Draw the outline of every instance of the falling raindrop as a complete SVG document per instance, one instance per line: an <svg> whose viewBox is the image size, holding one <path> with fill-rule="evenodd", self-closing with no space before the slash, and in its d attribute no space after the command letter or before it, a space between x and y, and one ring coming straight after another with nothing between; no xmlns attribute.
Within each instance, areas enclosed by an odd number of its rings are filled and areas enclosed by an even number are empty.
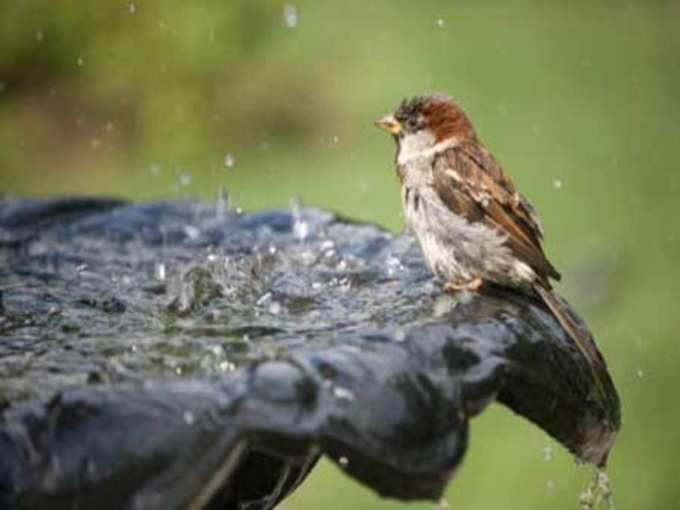
<svg viewBox="0 0 680 510"><path fill-rule="evenodd" d="M338 458L338 462L342 467L346 467L349 465L349 461L347 457L346 456L342 456Z"/></svg>
<svg viewBox="0 0 680 510"><path fill-rule="evenodd" d="M643 379L644 374L643 370L639 369L638 369L636 373L637 377L641 379L642 377Z"/></svg>
<svg viewBox="0 0 680 510"><path fill-rule="evenodd" d="M556 189L561 189L563 185L562 181L558 179L557 179L553 181L553 187Z"/></svg>
<svg viewBox="0 0 680 510"><path fill-rule="evenodd" d="M286 27L293 29L297 27L299 22L298 17L298 12L296 6L289 4L284 4L284 20Z"/></svg>
<svg viewBox="0 0 680 510"><path fill-rule="evenodd" d="M38 42L42 42L44 39L44 35L43 31L40 31L36 32L36 39Z"/></svg>
<svg viewBox="0 0 680 510"><path fill-rule="evenodd" d="M161 170L161 169L159 165L154 163L154 164L151 165L149 169L150 173L154 176L158 176L160 174Z"/></svg>
<svg viewBox="0 0 680 510"><path fill-rule="evenodd" d="M438 28L443 28L445 25L445 20L442 18L438 18L436 22Z"/></svg>
<svg viewBox="0 0 680 510"><path fill-rule="evenodd" d="M84 64L84 59L82 57L78 57L77 61L77 65L80 67L82 67Z"/></svg>
<svg viewBox="0 0 680 510"><path fill-rule="evenodd" d="M137 8L135 3L134 2L130 2L128 5L128 10L130 14L134 14L137 12Z"/></svg>

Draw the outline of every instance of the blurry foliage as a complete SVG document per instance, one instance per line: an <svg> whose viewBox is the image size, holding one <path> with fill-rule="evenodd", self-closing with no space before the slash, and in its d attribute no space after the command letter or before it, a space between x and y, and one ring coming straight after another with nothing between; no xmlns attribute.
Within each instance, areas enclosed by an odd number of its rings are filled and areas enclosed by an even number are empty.
<svg viewBox="0 0 680 510"><path fill-rule="evenodd" d="M401 228L398 193L392 166L393 143L370 124L407 95L432 90L446 91L458 98L475 122L481 136L543 216L547 232L547 250L566 278L561 288L590 321L622 394L625 427L609 461L615 496L621 508L674 508L680 496L673 444L680 444L680 412L672 405L680 383L677 350L680 242L678 211L680 184L674 154L680 135L680 2L668 0L550 2L531 0L475 2L390 0L331 2L313 1L152 1L0 0L0 192L36 195L86 193L114 194L139 199L163 196L212 198L225 185L235 205L254 208L285 205L291 196L396 229ZM558 447L550 463L540 453L549 441L529 425L496 408L474 422L469 455L448 497L455 508L574 508L590 473L576 469ZM377 502L375 497L325 466L285 508L402 508L400 503ZM285 20L286 4L298 20ZM233 155L234 166L224 165L227 154Z"/></svg>

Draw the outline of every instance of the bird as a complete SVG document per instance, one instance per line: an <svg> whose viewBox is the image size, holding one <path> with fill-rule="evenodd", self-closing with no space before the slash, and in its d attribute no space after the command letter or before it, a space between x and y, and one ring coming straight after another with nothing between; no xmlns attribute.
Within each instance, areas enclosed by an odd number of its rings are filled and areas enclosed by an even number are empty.
<svg viewBox="0 0 680 510"><path fill-rule="evenodd" d="M418 242L427 266L447 292L479 292L487 283L527 295L543 303L577 345L591 367L601 364L601 358L589 334L580 328L561 299L554 292L551 280L560 281L561 275L547 257L542 246L544 230L536 210L518 190L500 165L479 139L470 119L456 102L446 94L434 93L404 99L394 112L375 121L375 125L391 134L396 143L396 172L401 185L401 198L405 223Z"/></svg>

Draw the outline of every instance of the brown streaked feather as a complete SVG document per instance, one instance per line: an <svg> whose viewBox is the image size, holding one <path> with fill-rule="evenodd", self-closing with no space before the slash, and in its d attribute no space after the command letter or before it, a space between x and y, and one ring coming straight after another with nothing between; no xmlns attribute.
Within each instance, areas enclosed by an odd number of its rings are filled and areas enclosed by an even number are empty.
<svg viewBox="0 0 680 510"><path fill-rule="evenodd" d="M463 143L440 154L434 163L434 187L441 198L454 212L465 217L470 221L483 221L503 232L508 237L507 244L517 257L535 270L541 284L550 289L549 278L559 279L560 275L547 259L541 246L542 228L534 211L524 198L516 192L513 184L493 158L476 140Z"/></svg>

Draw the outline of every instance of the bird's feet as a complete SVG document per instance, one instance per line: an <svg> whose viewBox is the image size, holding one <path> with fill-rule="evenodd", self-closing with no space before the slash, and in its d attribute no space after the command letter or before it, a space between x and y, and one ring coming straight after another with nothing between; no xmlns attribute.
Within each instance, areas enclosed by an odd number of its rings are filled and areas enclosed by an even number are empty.
<svg viewBox="0 0 680 510"><path fill-rule="evenodd" d="M482 277L476 277L466 281L450 281L445 283L443 287L445 292L454 292L452 293L463 291L475 292L479 290L483 283Z"/></svg>

